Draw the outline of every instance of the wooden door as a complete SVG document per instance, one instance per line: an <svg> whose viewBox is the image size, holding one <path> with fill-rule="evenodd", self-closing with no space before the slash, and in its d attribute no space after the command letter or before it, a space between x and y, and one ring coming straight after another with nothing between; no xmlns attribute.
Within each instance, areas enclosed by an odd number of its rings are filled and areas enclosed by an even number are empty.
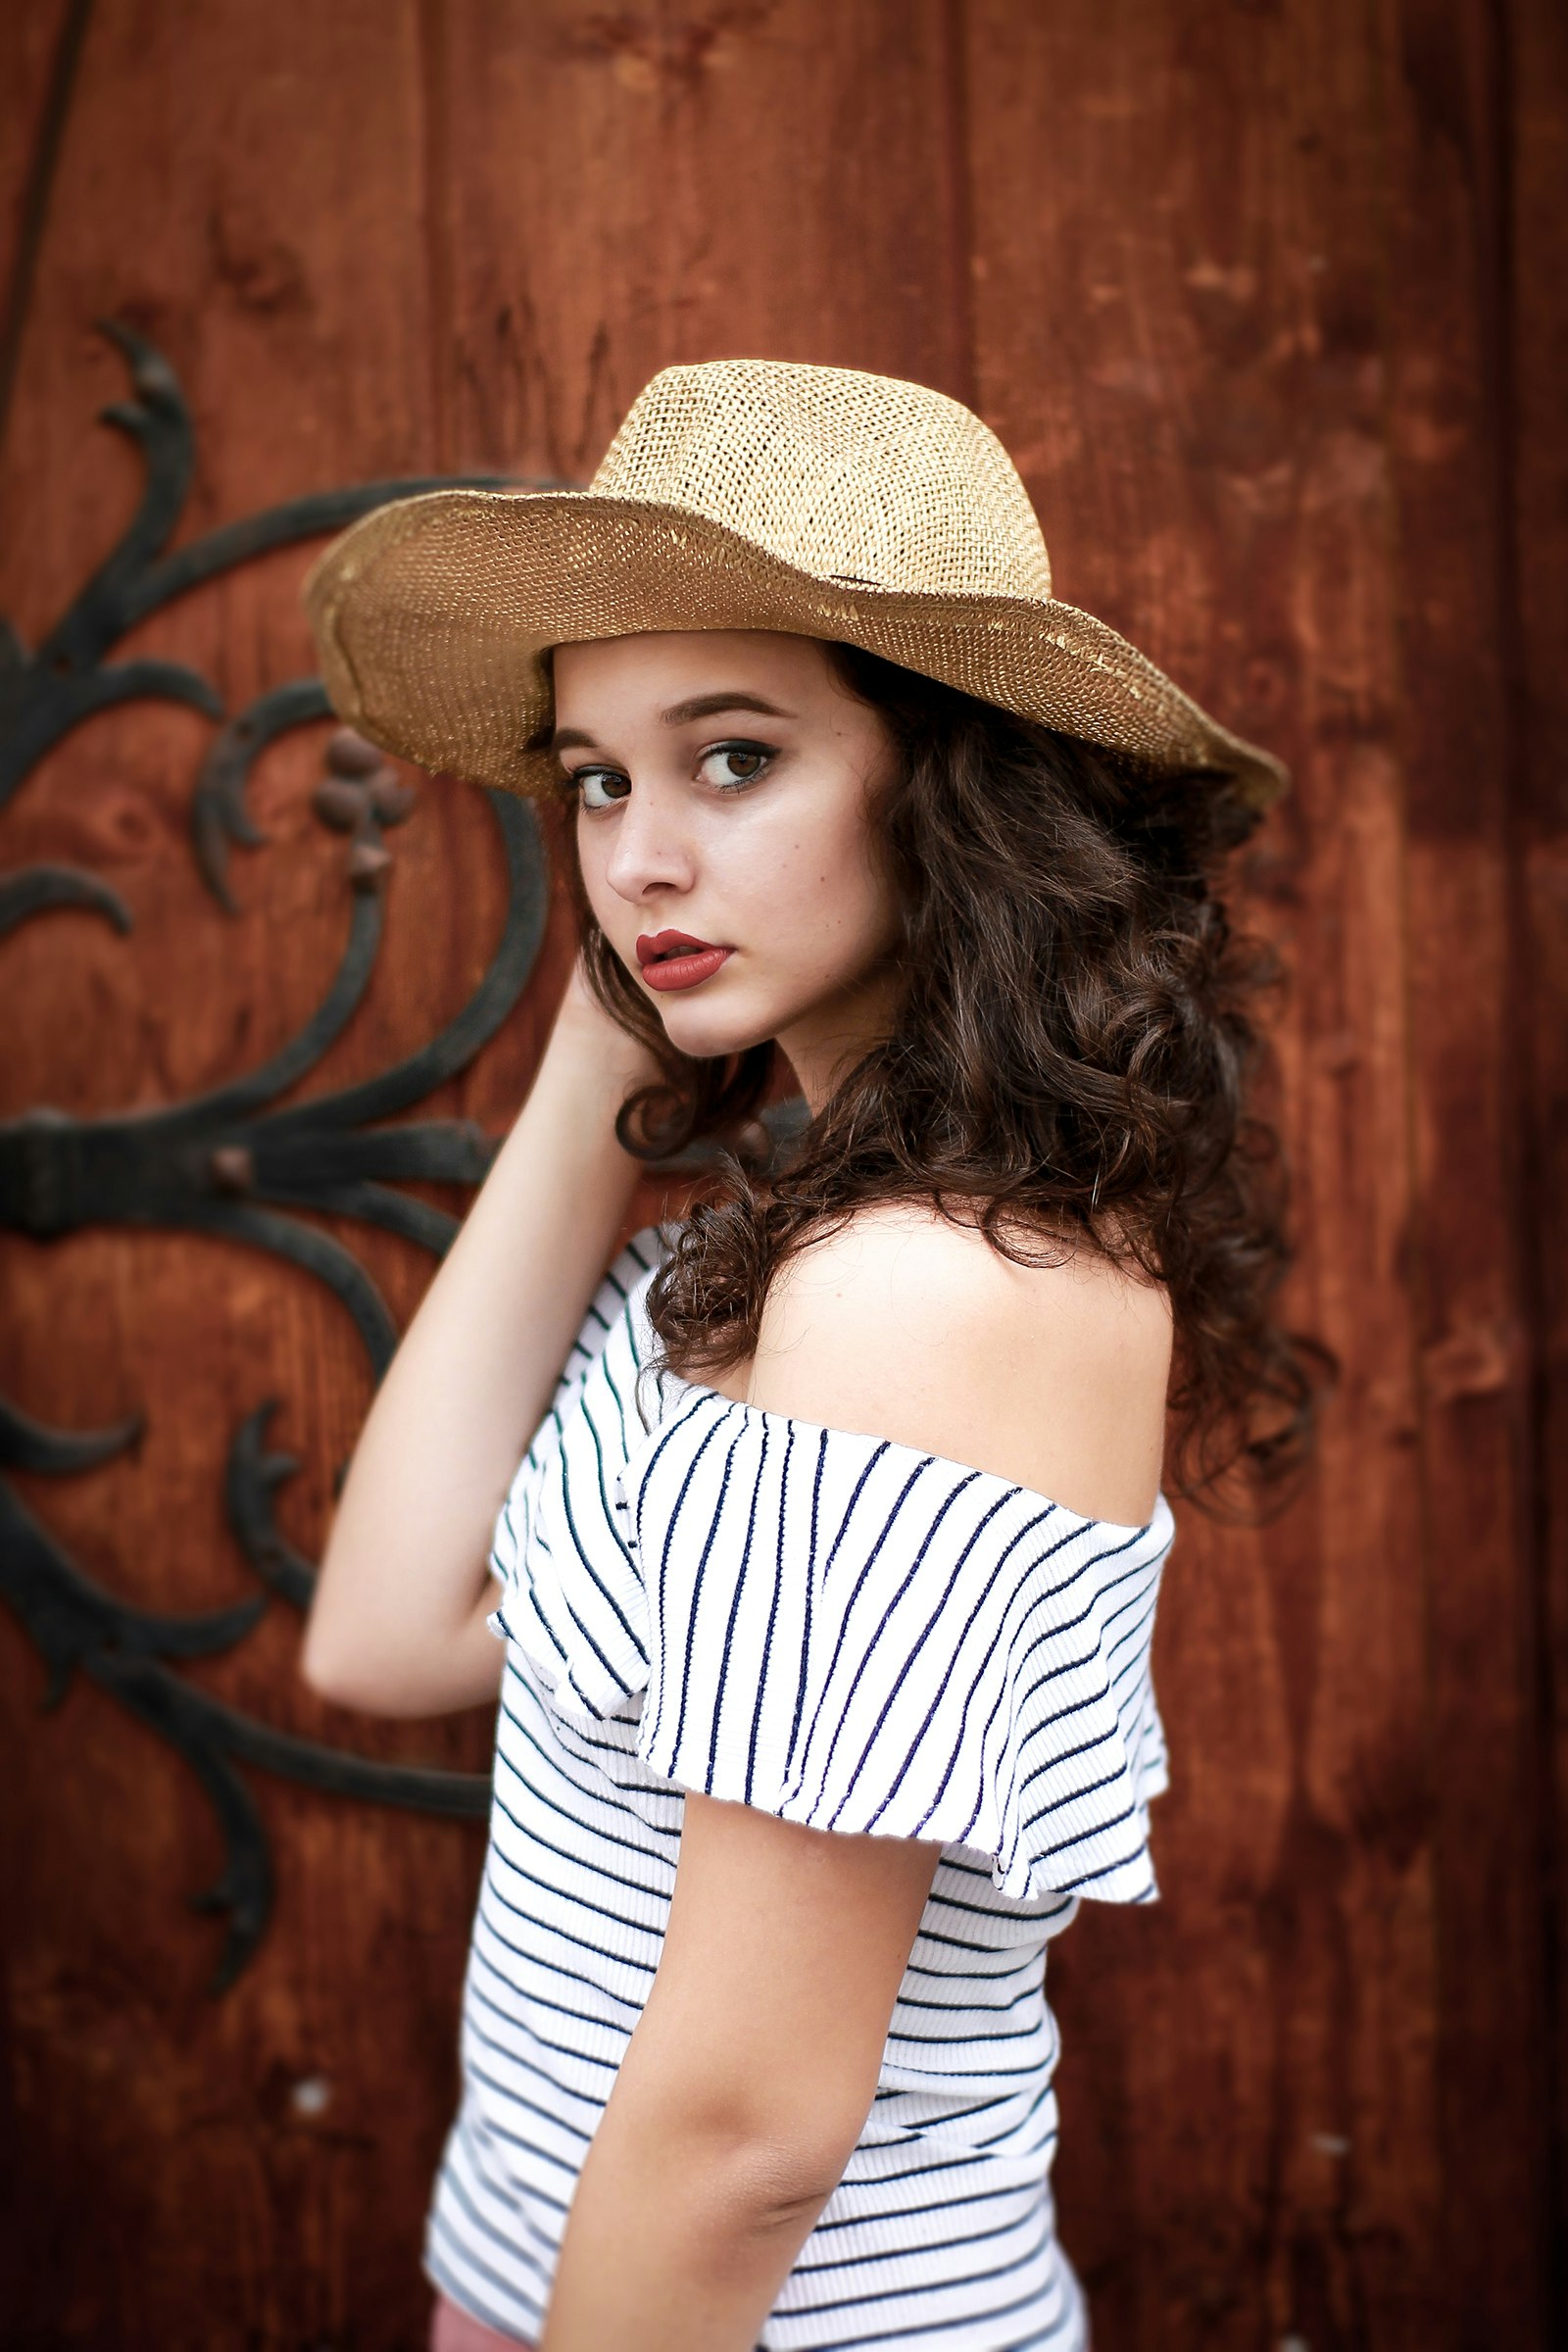
<svg viewBox="0 0 1568 2352"><path fill-rule="evenodd" d="M296 592L320 533L399 481L459 475L586 479L631 397L661 364L731 353L802 358L919 378L976 405L1014 452L1042 513L1061 592L1123 629L1227 720L1291 760L1297 786L1243 861L1239 915L1277 939L1295 976L1279 1017L1279 1098L1304 1244L1286 1306L1345 1359L1308 1497L1267 1529L1225 1528L1184 1509L1155 1651L1175 1779L1157 1813L1158 1910L1085 1915L1052 1966L1066 2040L1060 2207L1105 2352L1545 2345L1568 2324L1552 2254L1564 2088L1550 1980L1568 1599L1545 1573L1562 1522L1564 1262L1539 1207L1562 1193L1564 822L1562 311L1563 23L1542 0L648 0L617 10L567 0L22 0L0 19L0 603L20 640L0 678L4 730L3 1537L8 2344L411 2352L423 2341L418 2229L454 2088L457 1995L481 1852L487 1720L390 1726L319 1704L297 1678L299 1607L374 1374L528 1080L564 975L568 926L526 811L446 779L366 775L320 716Z"/></svg>

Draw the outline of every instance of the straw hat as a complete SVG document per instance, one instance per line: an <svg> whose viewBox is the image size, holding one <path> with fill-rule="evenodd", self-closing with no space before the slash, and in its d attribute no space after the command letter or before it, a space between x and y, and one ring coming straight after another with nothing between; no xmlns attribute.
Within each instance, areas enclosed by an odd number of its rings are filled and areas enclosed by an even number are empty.
<svg viewBox="0 0 1568 2352"><path fill-rule="evenodd" d="M1054 597L1048 552L1026 490L999 440L966 407L924 386L863 372L768 361L729 360L664 368L639 394L587 491L510 492L452 488L406 498L368 514L326 548L304 590L328 694L337 711L372 741L433 769L530 794L546 790L557 770L536 740L551 724L551 684L541 657L555 644L653 631L757 629L846 640L1000 707L1164 768L1220 769L1260 809L1288 788L1288 773L1274 758L1226 731L1106 624Z"/></svg>

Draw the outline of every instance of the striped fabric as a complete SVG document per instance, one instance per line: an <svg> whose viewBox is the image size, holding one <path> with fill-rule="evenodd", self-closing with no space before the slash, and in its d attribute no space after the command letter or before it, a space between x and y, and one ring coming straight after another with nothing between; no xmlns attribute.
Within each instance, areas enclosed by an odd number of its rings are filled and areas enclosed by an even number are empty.
<svg viewBox="0 0 1568 2352"><path fill-rule="evenodd" d="M1080 2285L1056 2239L1049 2174L1056 2134L1054 2021L1045 1998L1045 1951L1086 1896L1138 1903L1154 1898L1147 1805L1167 1782L1149 1656L1158 1583L1175 1528L1164 1494L1140 1529L1085 1517L998 1476L879 1439L792 1420L657 1370L644 1298L663 1245L657 1227L636 1236L606 1276L497 1525L491 1566L503 1589L490 1626L507 1641L489 1845L465 1985L462 2103L444 2153L425 2238L426 2277L504 2333L537 2338L575 2179L657 1968L674 1876L685 1788L697 1789L821 1828L941 1840L944 1849L893 2016L872 2110L843 2177L787 2278L760 2341L782 2352L874 2345L888 2352L1083 2352L1088 2337Z"/></svg>

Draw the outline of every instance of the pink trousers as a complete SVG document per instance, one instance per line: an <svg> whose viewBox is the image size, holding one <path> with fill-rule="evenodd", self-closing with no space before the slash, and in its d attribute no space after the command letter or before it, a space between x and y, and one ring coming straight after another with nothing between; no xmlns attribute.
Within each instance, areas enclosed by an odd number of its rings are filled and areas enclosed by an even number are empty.
<svg viewBox="0 0 1568 2352"><path fill-rule="evenodd" d="M523 2339L500 2332L471 2315L445 2295L438 2293L431 2315L428 2352L533 2352L533 2347Z"/></svg>

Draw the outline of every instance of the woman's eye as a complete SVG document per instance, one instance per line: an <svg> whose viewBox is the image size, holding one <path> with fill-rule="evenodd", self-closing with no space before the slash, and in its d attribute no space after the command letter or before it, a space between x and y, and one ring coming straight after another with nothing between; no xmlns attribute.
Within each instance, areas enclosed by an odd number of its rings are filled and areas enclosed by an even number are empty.
<svg viewBox="0 0 1568 2352"><path fill-rule="evenodd" d="M601 809L626 797L629 791L629 781L624 774L612 768L599 766L583 766L569 772L568 781L577 794L580 806L591 810Z"/></svg>
<svg viewBox="0 0 1568 2352"><path fill-rule="evenodd" d="M698 763L699 772L721 790L737 790L757 780L765 770L775 756L771 747L750 742L735 742L712 746L703 754Z"/></svg>
<svg viewBox="0 0 1568 2352"><path fill-rule="evenodd" d="M752 742L731 742L710 746L697 760L697 774L719 791L739 792L756 782L771 763L776 755L773 747ZM564 783L580 808L594 813L627 799L631 785L625 772L605 764L585 764L565 772Z"/></svg>

